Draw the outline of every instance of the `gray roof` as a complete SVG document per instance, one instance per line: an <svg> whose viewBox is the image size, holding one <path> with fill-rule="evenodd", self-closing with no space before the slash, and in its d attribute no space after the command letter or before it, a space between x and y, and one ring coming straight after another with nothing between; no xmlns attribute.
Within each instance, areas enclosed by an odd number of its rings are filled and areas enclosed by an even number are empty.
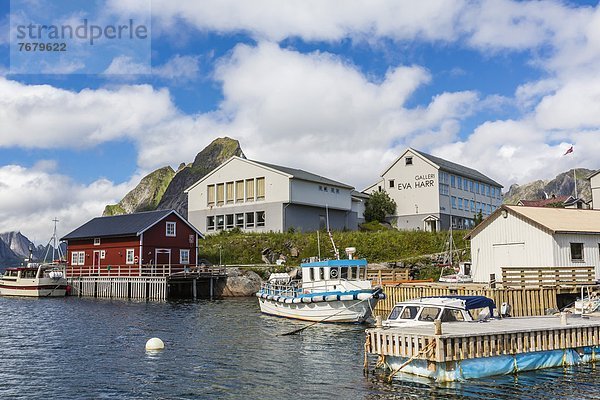
<svg viewBox="0 0 600 400"><path fill-rule="evenodd" d="M170 214L176 212L173 210L158 210L152 211L121 215L100 217L94 218L65 236L60 240L82 239L108 237L116 237L136 235L140 234Z"/></svg>
<svg viewBox="0 0 600 400"><path fill-rule="evenodd" d="M456 163L448 161L438 157L430 155L414 149L411 149L415 152L419 154L434 163L438 165L442 170L466 177L474 179L491 185L497 186L502 188L502 185L476 170L471 168L466 167Z"/></svg>
<svg viewBox="0 0 600 400"><path fill-rule="evenodd" d="M297 179L313 182L350 189L355 189L352 186L336 181L311 173L303 170L280 166L272 164L265 163L260 161L252 160L248 160L266 167L271 168L292 176Z"/></svg>

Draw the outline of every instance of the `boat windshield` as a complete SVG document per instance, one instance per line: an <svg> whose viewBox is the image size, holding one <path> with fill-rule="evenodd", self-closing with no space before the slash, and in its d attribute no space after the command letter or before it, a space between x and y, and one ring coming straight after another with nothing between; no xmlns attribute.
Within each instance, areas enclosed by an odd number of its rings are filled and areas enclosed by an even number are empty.
<svg viewBox="0 0 600 400"><path fill-rule="evenodd" d="M429 307L423 307L423 309L419 316L419 321L433 321L437 318L440 313L441 309L437 307L433 307L427 306Z"/></svg>
<svg viewBox="0 0 600 400"><path fill-rule="evenodd" d="M447 308L442 312L441 320L442 322L446 322L465 321L464 316L461 310L455 309L451 309Z"/></svg>

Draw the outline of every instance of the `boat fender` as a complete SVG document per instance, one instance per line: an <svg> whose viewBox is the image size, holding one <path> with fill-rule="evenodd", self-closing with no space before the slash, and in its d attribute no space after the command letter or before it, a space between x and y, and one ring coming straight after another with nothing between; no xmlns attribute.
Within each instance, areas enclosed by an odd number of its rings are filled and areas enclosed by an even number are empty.
<svg viewBox="0 0 600 400"><path fill-rule="evenodd" d="M273 300L274 295L273 297L273 295L268 295L267 298L267 300Z"/></svg>
<svg viewBox="0 0 600 400"><path fill-rule="evenodd" d="M358 300L365 300L374 297L374 294L370 293L359 293L356 295Z"/></svg>
<svg viewBox="0 0 600 400"><path fill-rule="evenodd" d="M303 303L310 303L312 302L312 298L310 297L303 297L302 300Z"/></svg>
<svg viewBox="0 0 600 400"><path fill-rule="evenodd" d="M279 302L280 296L276 296L278 295L274 296L273 297L273 301Z"/></svg>
<svg viewBox="0 0 600 400"><path fill-rule="evenodd" d="M291 304L293 300L292 298L286 298L284 302L287 304Z"/></svg>
<svg viewBox="0 0 600 400"><path fill-rule="evenodd" d="M298 297L296 299L295 297L292 301L293 304L298 304L302 302L302 299Z"/></svg>
<svg viewBox="0 0 600 400"><path fill-rule="evenodd" d="M256 297L262 297L262 293L260 292L258 292L254 295L256 295Z"/></svg>
<svg viewBox="0 0 600 400"><path fill-rule="evenodd" d="M329 302L330 301L336 301L338 300L338 296L336 295L329 295L325 297L325 301Z"/></svg>
<svg viewBox="0 0 600 400"><path fill-rule="evenodd" d="M340 295L339 298L339 300L343 301L347 301L352 300L354 299L354 295Z"/></svg>
<svg viewBox="0 0 600 400"><path fill-rule="evenodd" d="M323 302L324 300L324 296L314 296L313 298L313 302Z"/></svg>

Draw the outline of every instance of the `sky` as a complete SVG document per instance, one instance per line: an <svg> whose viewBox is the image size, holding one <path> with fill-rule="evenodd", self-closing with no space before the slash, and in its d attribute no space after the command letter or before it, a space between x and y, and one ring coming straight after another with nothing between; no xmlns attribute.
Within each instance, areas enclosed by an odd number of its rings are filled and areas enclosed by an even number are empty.
<svg viewBox="0 0 600 400"><path fill-rule="evenodd" d="M239 140L247 158L307 170L363 189L378 180L380 175L408 146L476 169L509 188L511 184L550 178L573 167L600 169L600 11L596 1L491 1L429 0L417 2L392 0L346 1L310 0L97 0L90 2L35 0L0 0L0 232L20 231L38 244L50 239L53 218L59 218L59 236L102 214L105 204L116 203L148 173L163 166L191 162L196 154L215 138L226 136ZM118 20L142 21L148 27L148 39L116 45L108 39L90 47L70 46L62 59L19 52L12 27L19 21L77 23L85 17L105 24ZM96 4L83 11L76 8L82 4ZM562 156L573 145L573 153Z"/></svg>

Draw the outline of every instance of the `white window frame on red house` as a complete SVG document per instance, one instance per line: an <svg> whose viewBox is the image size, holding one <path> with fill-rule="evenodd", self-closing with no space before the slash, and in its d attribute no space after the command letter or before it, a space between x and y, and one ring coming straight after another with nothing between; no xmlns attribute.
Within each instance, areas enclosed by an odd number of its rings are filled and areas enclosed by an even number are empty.
<svg viewBox="0 0 600 400"><path fill-rule="evenodd" d="M78 257L79 252L77 252L73 251L71 254L71 265L79 265L78 262Z"/></svg>
<svg viewBox="0 0 600 400"><path fill-rule="evenodd" d="M180 249L180 263L183 264L189 264L190 262L190 250L188 249ZM185 254L185 258L184 256Z"/></svg>
<svg viewBox="0 0 600 400"><path fill-rule="evenodd" d="M166 236L169 237L175 237L176 235L176 222L168 221L166 223ZM170 229L170 228L172 227L172 233Z"/></svg>
<svg viewBox="0 0 600 400"><path fill-rule="evenodd" d="M135 260L135 249L126 249L126 258L125 262L130 265L134 264Z"/></svg>
<svg viewBox="0 0 600 400"><path fill-rule="evenodd" d="M79 252L78 261L78 265L85 265L85 251L81 251Z"/></svg>
<svg viewBox="0 0 600 400"><path fill-rule="evenodd" d="M94 238L94 246L99 246L101 243L101 239L99 238Z"/></svg>

